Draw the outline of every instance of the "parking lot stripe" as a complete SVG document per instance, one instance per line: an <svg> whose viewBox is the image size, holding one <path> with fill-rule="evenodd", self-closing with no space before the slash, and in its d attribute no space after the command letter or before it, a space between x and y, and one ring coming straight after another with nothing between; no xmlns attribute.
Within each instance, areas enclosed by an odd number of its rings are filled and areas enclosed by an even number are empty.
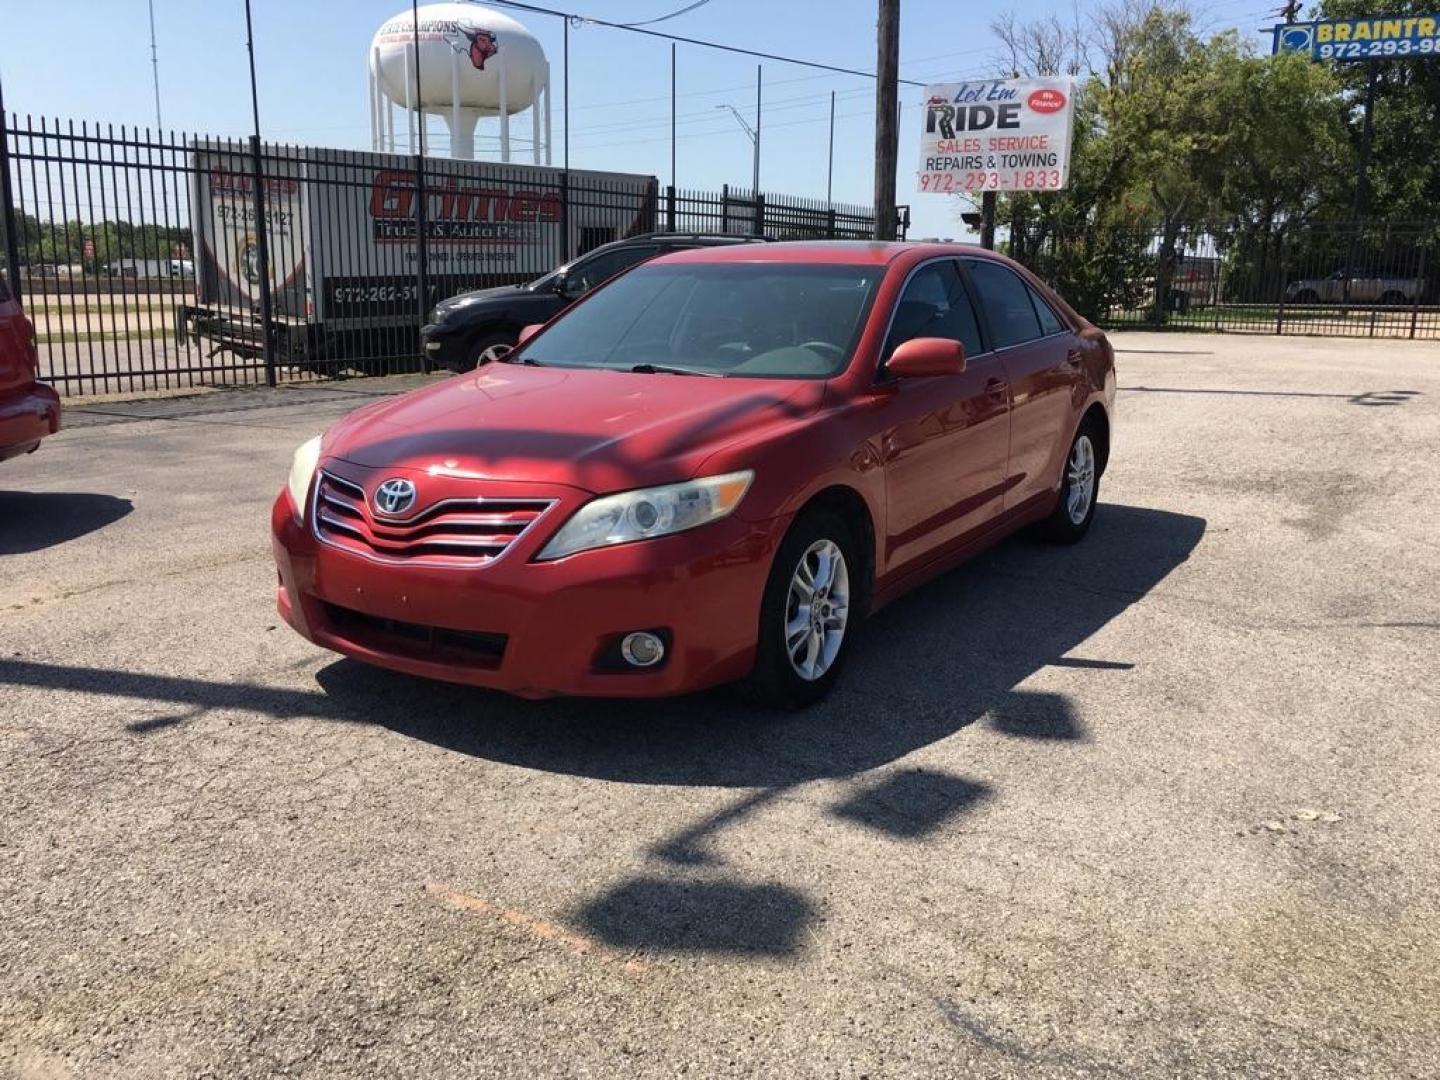
<svg viewBox="0 0 1440 1080"><path fill-rule="evenodd" d="M599 959L619 965L630 974L641 975L648 969L644 960L617 952L583 935L575 933L553 923L524 913L501 908L483 899L436 882L428 882L423 886L426 893L456 908L477 912L519 929L531 937L539 940L558 943L576 954L593 956Z"/></svg>

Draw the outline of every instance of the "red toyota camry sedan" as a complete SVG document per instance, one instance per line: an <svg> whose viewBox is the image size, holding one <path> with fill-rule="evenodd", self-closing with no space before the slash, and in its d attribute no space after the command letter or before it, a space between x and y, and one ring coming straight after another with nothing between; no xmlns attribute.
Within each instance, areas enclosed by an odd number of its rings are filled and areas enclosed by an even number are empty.
<svg viewBox="0 0 1440 1080"><path fill-rule="evenodd" d="M1112 350L1104 335L1023 268L989 251L946 245L825 242L700 249L659 258L610 281L542 328L530 328L512 354L475 372L359 410L299 448L272 517L281 616L314 643L372 664L526 695L669 695L742 679L758 700L793 708L821 698L837 680L860 619L895 597L1020 527L1037 523L1058 542L1075 542L1089 529L1110 447L1115 382Z"/></svg>
<svg viewBox="0 0 1440 1080"><path fill-rule="evenodd" d="M38 355L33 324L25 316L18 300L11 296L4 280L0 278L0 461L34 451L43 438L59 430L61 413L58 395L50 386L37 381Z"/></svg>

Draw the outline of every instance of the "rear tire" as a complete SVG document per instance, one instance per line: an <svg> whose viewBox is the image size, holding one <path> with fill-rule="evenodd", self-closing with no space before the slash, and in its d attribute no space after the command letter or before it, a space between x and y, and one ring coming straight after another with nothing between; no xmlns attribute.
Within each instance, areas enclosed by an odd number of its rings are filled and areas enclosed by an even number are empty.
<svg viewBox="0 0 1440 1080"><path fill-rule="evenodd" d="M1405 296L1398 291L1392 290L1384 293L1380 299L1380 303L1385 306L1399 306L1403 305L1407 302Z"/></svg>
<svg viewBox="0 0 1440 1080"><path fill-rule="evenodd" d="M1044 537L1054 543L1073 544L1082 539L1090 527L1098 501L1100 474L1100 450L1097 425L1087 420L1077 433L1068 451L1062 473L1062 482L1056 506L1041 527Z"/></svg>
<svg viewBox="0 0 1440 1080"><path fill-rule="evenodd" d="M844 519L829 510L815 509L802 513L791 527L774 558L761 605L755 667L740 688L742 694L755 703L776 709L795 710L825 698L839 677L862 614L864 564L859 557L853 530Z"/></svg>
<svg viewBox="0 0 1440 1080"><path fill-rule="evenodd" d="M1299 292L1295 299L1296 304L1309 305L1318 304L1320 299L1318 293L1310 289L1306 289Z"/></svg>

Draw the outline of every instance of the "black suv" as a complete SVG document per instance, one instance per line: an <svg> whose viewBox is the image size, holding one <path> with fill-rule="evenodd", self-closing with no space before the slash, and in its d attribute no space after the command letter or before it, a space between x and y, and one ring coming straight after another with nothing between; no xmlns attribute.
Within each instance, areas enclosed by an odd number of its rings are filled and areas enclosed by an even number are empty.
<svg viewBox="0 0 1440 1080"><path fill-rule="evenodd" d="M635 236L603 245L529 283L464 292L437 304L421 332L422 344L430 363L460 372L497 358L514 345L521 330L527 325L546 322L566 306L602 282L639 263L662 254L691 248L762 242L759 238L724 235L656 233Z"/></svg>

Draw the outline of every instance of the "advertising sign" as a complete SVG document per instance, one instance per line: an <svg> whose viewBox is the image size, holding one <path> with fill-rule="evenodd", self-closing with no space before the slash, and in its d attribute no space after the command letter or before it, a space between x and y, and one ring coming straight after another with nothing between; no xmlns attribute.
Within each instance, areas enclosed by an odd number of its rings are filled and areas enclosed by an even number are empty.
<svg viewBox="0 0 1440 1080"><path fill-rule="evenodd" d="M1314 60L1356 61L1398 57L1440 56L1440 13L1422 16L1388 16L1276 25L1273 30L1273 53L1297 52L1309 55Z"/></svg>
<svg viewBox="0 0 1440 1080"><path fill-rule="evenodd" d="M921 192L968 193L987 191L1040 191L1064 189L1068 181L1073 105L1073 82L1068 76L1011 80L977 80L926 86L918 188Z"/></svg>

